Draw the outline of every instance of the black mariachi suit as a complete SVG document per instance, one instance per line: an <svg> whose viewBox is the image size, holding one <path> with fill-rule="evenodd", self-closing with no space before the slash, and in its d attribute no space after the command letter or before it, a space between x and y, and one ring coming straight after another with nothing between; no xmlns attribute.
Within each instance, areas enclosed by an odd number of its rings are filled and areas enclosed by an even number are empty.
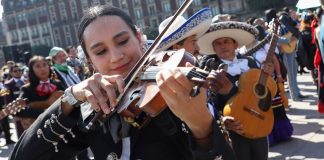
<svg viewBox="0 0 324 160"><path fill-rule="evenodd" d="M252 139L246 138L232 131L229 131L232 142L233 147L236 157L240 160L262 160L267 157L268 150L268 146L267 137L263 137L258 139ZM221 111L222 112L225 106L226 102L238 92L238 88L237 83L240 77L240 75L233 76L227 73L227 78L232 82L233 86L229 94L225 95L217 94L213 94L215 95L211 97L211 100L215 106L215 110ZM213 65L211 69L217 69L219 65L223 63L222 61L213 55L208 55L210 56L205 56L203 57L201 62L200 63L200 67L204 68L208 59L213 58L218 59ZM237 55L237 59L247 59L249 68L258 68L255 60L251 57L246 57L239 55Z"/></svg>
<svg viewBox="0 0 324 160"><path fill-rule="evenodd" d="M46 100L51 96L49 95L43 96L39 96L37 93L36 89L37 85L35 88L32 88L30 84L27 84L21 87L21 93L19 97L23 99L23 98L27 98L29 102L42 101ZM23 110L19 113L20 118L21 117L32 118L36 118L45 110L41 109L27 108ZM54 84L57 88L56 91L60 90L63 91L64 91L64 89L63 85L60 81L54 80L50 80L50 83Z"/></svg>
<svg viewBox="0 0 324 160"><path fill-rule="evenodd" d="M94 154L95 160L106 160L108 156L116 155L120 158L122 146L121 142L115 144L109 132L105 132L103 127L99 127L94 130L91 130L87 133L81 130L83 125L80 121L80 109L76 107L68 117L63 114L60 108L60 100L58 100L42 114L38 118L33 124L22 136L17 143L10 157L11 160L54 160L58 159L68 160L73 158L77 153L86 148L90 147ZM230 160L235 159L234 154L231 148L225 140L215 119L213 123L213 148L209 151L204 152L195 150L195 143L190 134L186 128L179 119L174 116L167 108L164 112L152 119L150 123L144 128L140 130L131 129L130 133L131 139L131 148L130 159L157 160L181 160L202 159L206 160L213 159L217 156L221 156L225 160ZM53 144L45 140L44 136L48 139L54 142L58 142L58 152L55 152ZM52 131L53 129L56 133L65 134L65 139L69 141L65 143ZM51 119L52 113L58 118L52 118L53 122L45 127L44 125L45 121ZM76 138L72 138L71 134L67 133L67 128L71 128ZM107 127L108 120L103 124ZM37 134L41 132L44 134Z"/></svg>

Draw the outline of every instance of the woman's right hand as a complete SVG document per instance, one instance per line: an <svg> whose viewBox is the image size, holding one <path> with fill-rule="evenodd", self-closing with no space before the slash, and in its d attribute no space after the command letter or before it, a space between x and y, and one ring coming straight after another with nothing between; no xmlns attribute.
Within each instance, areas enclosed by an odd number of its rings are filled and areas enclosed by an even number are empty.
<svg viewBox="0 0 324 160"><path fill-rule="evenodd" d="M96 73L96 74L76 85L72 87L72 92L75 98L80 101L86 101L90 103L93 110L94 109L97 113L101 110L106 114L110 113L112 109L116 106L116 99L117 97L116 92L117 88L120 94L124 91L125 84L123 78L119 75L112 75L110 76L106 75L102 75L98 73Z"/></svg>
<svg viewBox="0 0 324 160"><path fill-rule="evenodd" d="M241 123L239 121L232 117L228 116L224 116L223 119L223 123L224 121L225 127L229 130L231 130L239 134L244 135L243 127Z"/></svg>

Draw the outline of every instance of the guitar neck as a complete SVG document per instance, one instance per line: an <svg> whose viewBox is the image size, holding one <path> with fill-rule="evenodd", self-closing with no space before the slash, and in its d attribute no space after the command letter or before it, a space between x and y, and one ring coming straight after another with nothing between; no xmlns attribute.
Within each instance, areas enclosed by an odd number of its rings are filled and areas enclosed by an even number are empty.
<svg viewBox="0 0 324 160"><path fill-rule="evenodd" d="M257 51L265 46L265 44L266 44L270 41L271 35L270 33L269 35L268 35L259 43L245 53L244 56L251 56Z"/></svg>
<svg viewBox="0 0 324 160"><path fill-rule="evenodd" d="M273 54L275 53L275 49L277 44L278 38L279 37L275 34L273 34L271 40L269 49L267 55L265 62L272 63ZM263 84L265 86L267 78L267 74L266 73L262 71L260 76L259 83L259 84Z"/></svg>

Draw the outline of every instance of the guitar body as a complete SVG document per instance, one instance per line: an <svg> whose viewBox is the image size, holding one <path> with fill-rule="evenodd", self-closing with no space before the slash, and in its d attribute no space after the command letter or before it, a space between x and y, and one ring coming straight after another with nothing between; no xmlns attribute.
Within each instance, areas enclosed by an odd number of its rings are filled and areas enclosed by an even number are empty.
<svg viewBox="0 0 324 160"><path fill-rule="evenodd" d="M275 81L270 77L267 78L266 84L266 88L264 94L257 94L257 90L259 78L262 70L256 69L251 69L251 70L241 75L239 81L239 89L237 94L230 99L228 101L224 108L224 116L232 116L242 124L245 137L253 139L264 137L268 135L272 131L274 121L274 117L271 105L272 98L276 95L277 89L277 85ZM272 94L267 94L268 91Z"/></svg>
<svg viewBox="0 0 324 160"><path fill-rule="evenodd" d="M280 46L281 53L282 52L286 54L290 54L294 51L295 51L297 44L297 38L293 37L291 32L289 32L282 36L283 37L288 38L290 39L290 43L282 43Z"/></svg>

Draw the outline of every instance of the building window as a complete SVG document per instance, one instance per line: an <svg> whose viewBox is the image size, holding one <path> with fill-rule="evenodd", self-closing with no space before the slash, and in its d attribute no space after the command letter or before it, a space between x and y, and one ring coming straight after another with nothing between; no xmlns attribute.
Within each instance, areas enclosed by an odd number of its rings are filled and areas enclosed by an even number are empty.
<svg viewBox="0 0 324 160"><path fill-rule="evenodd" d="M137 26L141 28L144 28L145 26L145 22L143 20L139 20L138 22L137 20Z"/></svg>
<svg viewBox="0 0 324 160"><path fill-rule="evenodd" d="M141 19L143 17L142 12L143 11L139 8L138 8L134 10L136 19Z"/></svg>
<svg viewBox="0 0 324 160"><path fill-rule="evenodd" d="M194 0L193 3L196 7L197 6L201 5L201 0Z"/></svg>
<svg viewBox="0 0 324 160"><path fill-rule="evenodd" d="M171 11L171 7L169 2L168 1L164 1L163 0L162 5L163 12L170 12Z"/></svg>
<svg viewBox="0 0 324 160"><path fill-rule="evenodd" d="M6 21L8 25L14 25L15 23L15 17L13 16L7 16L6 18L5 16L5 21Z"/></svg>
<svg viewBox="0 0 324 160"><path fill-rule="evenodd" d="M148 6L149 11L149 15L155 15L156 14L156 10L155 5L150 5L152 6Z"/></svg>
<svg viewBox="0 0 324 160"><path fill-rule="evenodd" d="M71 10L71 16L74 20L78 19L78 13L76 4L75 0L71 0L69 1Z"/></svg>
<svg viewBox="0 0 324 160"><path fill-rule="evenodd" d="M155 0L147 0L147 2L148 4L155 3Z"/></svg>
<svg viewBox="0 0 324 160"><path fill-rule="evenodd" d="M39 11L39 17L44 16L48 15L47 14L47 11L45 7L41 7L41 9L40 7L38 13Z"/></svg>
<svg viewBox="0 0 324 160"><path fill-rule="evenodd" d="M107 4L112 5L112 0L105 0L105 4Z"/></svg>
<svg viewBox="0 0 324 160"><path fill-rule="evenodd" d="M39 32L38 34L38 27L37 26L33 26L31 27L32 33L32 35L33 37L38 36Z"/></svg>
<svg viewBox="0 0 324 160"><path fill-rule="evenodd" d="M120 3L120 7L123 9L127 9L128 7L127 8L127 4L126 0L121 0Z"/></svg>
<svg viewBox="0 0 324 160"><path fill-rule="evenodd" d="M134 0L134 6L140 6L141 5L141 1L139 0Z"/></svg>
<svg viewBox="0 0 324 160"><path fill-rule="evenodd" d="M61 39L58 29L54 29L54 33L55 37L54 35L55 43L55 45L60 46L62 46Z"/></svg>
<svg viewBox="0 0 324 160"><path fill-rule="evenodd" d="M24 13L18 13L17 15L18 19L17 17L18 21L18 22L22 22L25 21L26 17L26 14Z"/></svg>
<svg viewBox="0 0 324 160"><path fill-rule="evenodd" d="M158 27L158 20L156 19L152 19L151 22L151 27L155 27L153 28Z"/></svg>
<svg viewBox="0 0 324 160"><path fill-rule="evenodd" d="M59 12L61 16L61 19L64 21L68 20L67 19L67 14L65 4L65 2L61 1L63 2L61 2L58 4L59 8Z"/></svg>
<svg viewBox="0 0 324 160"><path fill-rule="evenodd" d="M49 46L53 46L51 37L45 37L44 40L46 45Z"/></svg>
<svg viewBox="0 0 324 160"><path fill-rule="evenodd" d="M100 5L100 1L98 0L93 0L92 5L93 6Z"/></svg>
<svg viewBox="0 0 324 160"><path fill-rule="evenodd" d="M214 17L216 15L219 14L218 7L217 6L213 6L209 9L211 9L211 12Z"/></svg>
<svg viewBox="0 0 324 160"><path fill-rule="evenodd" d="M81 0L81 4L82 10L83 11L87 10L88 6L88 1L86 0Z"/></svg>
<svg viewBox="0 0 324 160"><path fill-rule="evenodd" d="M27 28L22 28L21 31L22 39L27 39L29 37L28 33Z"/></svg>
<svg viewBox="0 0 324 160"><path fill-rule="evenodd" d="M48 34L49 32L49 28L47 24L43 24L42 27L42 34Z"/></svg>
<svg viewBox="0 0 324 160"><path fill-rule="evenodd" d="M57 20L56 15L55 9L54 6L50 6L49 9L50 16L51 20L52 23L56 23Z"/></svg>
<svg viewBox="0 0 324 160"><path fill-rule="evenodd" d="M17 31L15 31L15 30L11 32L11 37L13 41L17 41L18 40L18 36Z"/></svg>
<svg viewBox="0 0 324 160"><path fill-rule="evenodd" d="M70 27L68 26L64 26L63 30L64 28L64 34L67 45L71 45L72 43L71 35L70 31Z"/></svg>
<svg viewBox="0 0 324 160"><path fill-rule="evenodd" d="M79 32L78 31L79 24L77 23L75 23L74 26L75 33ZM77 34L73 34L75 35L75 39L78 39L78 35Z"/></svg>
<svg viewBox="0 0 324 160"><path fill-rule="evenodd" d="M184 0L177 0L177 4L179 8L182 4L183 4Z"/></svg>

